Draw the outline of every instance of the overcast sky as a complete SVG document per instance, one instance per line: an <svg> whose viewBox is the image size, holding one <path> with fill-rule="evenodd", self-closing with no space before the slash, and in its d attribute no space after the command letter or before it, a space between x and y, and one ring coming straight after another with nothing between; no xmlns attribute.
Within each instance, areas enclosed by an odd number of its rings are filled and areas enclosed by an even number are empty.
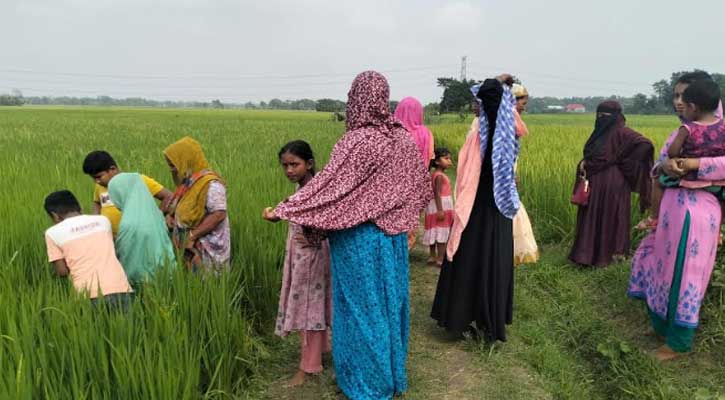
<svg viewBox="0 0 725 400"><path fill-rule="evenodd" d="M468 56L467 77L481 79L506 70L518 76L534 96L558 96L651 93L651 84L677 70L697 68L725 73L725 52L720 48L725 32L725 1L615 0L597 2L552 0L491 1L371 0L344 1L304 0L0 0L0 93L19 88L25 95L147 97L162 100L208 100L216 98L229 102L330 97L344 100L351 81L360 70L377 69L388 77L394 99L410 95L427 102L440 100L441 90L434 85L436 76L459 77L462 56Z"/></svg>

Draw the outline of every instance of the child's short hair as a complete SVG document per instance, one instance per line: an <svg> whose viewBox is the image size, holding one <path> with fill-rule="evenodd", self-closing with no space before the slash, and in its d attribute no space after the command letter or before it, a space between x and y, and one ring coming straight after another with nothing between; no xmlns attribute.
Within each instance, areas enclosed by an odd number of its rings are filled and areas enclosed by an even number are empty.
<svg viewBox="0 0 725 400"><path fill-rule="evenodd" d="M314 161L314 156L313 151L311 147L306 141L300 140L295 140L287 143L282 147L278 153L278 157L280 160L283 154L288 153L298 157L307 162ZM315 175L314 163L310 174Z"/></svg>
<svg viewBox="0 0 725 400"><path fill-rule="evenodd" d="M118 167L115 161L109 153L101 150L97 150L90 153L85 157L83 164L83 171L85 174L93 176L101 172L109 170L112 167Z"/></svg>
<svg viewBox="0 0 725 400"><path fill-rule="evenodd" d="M704 112L711 112L717 109L721 99L721 92L718 84L711 80L704 79L706 80L698 80L690 84L683 93L682 100L687 103L692 103L696 105L698 109Z"/></svg>
<svg viewBox="0 0 725 400"><path fill-rule="evenodd" d="M452 155L448 148L444 147L439 147L434 149L434 158L431 160L429 168L432 169L436 167L436 162L439 158L444 157L448 155Z"/></svg>
<svg viewBox="0 0 725 400"><path fill-rule="evenodd" d="M73 212L81 212L81 207L76 197L68 190L62 190L51 193L45 198L44 207L48 214L54 213L58 215L64 215Z"/></svg>

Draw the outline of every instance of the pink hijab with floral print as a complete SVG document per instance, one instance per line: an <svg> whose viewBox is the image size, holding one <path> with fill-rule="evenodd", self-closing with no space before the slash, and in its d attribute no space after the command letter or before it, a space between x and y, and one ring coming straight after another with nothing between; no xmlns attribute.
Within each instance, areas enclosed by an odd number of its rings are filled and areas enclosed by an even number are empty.
<svg viewBox="0 0 725 400"><path fill-rule="evenodd" d="M420 160L419 150L402 124L390 115L389 104L389 87L385 78L377 72L367 70L356 77L348 94L346 132L333 148L329 162L313 179L294 194L276 207L275 212L278 217L311 228L322 230L343 230L371 221L387 234L391 235L406 232L417 226L419 214L432 197L430 176Z"/></svg>

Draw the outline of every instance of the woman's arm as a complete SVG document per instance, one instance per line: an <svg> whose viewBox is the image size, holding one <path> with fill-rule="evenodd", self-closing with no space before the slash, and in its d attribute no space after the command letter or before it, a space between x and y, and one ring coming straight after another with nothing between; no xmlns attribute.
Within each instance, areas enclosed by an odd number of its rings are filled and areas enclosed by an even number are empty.
<svg viewBox="0 0 725 400"><path fill-rule="evenodd" d="M693 171L698 171L698 180L709 181L720 181L725 180L725 156L721 156L719 157L705 157L697 159L696 158L690 159L680 159L678 160L682 167L686 172Z"/></svg>
<svg viewBox="0 0 725 400"><path fill-rule="evenodd" d="M213 231L218 225L224 221L227 216L226 210L219 210L207 214L199 225L191 230L189 236L190 240L194 241L199 238L204 236Z"/></svg>
<svg viewBox="0 0 725 400"><path fill-rule="evenodd" d="M161 209L164 214L166 214L168 210L169 203L170 203L173 197L173 193L169 190L163 187L154 197L158 200L160 200L159 208Z"/></svg>
<svg viewBox="0 0 725 400"><path fill-rule="evenodd" d="M208 234L226 219L227 215L226 188L219 181L212 181L208 190L206 204L206 209L208 213L199 224L190 231L190 240L193 241Z"/></svg>

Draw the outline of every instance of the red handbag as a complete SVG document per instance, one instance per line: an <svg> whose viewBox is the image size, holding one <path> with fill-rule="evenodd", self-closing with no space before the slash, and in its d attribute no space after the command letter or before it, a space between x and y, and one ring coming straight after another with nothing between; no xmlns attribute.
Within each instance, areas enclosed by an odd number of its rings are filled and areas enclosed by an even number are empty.
<svg viewBox="0 0 725 400"><path fill-rule="evenodd" d="M586 175L582 174L575 184L574 191L571 198L571 203L575 205L582 206L587 206L588 204L590 193L589 181L586 179Z"/></svg>

